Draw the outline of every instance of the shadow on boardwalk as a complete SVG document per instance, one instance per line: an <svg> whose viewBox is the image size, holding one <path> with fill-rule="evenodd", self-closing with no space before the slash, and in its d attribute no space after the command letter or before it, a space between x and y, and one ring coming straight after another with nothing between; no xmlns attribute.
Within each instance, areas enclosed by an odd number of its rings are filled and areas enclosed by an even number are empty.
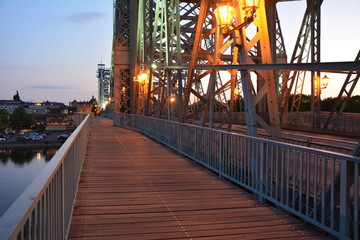
<svg viewBox="0 0 360 240"><path fill-rule="evenodd" d="M90 138L82 172L68 239L246 239L319 239L323 237L308 226L298 222L280 211L271 207L260 205L254 197L229 183L218 180L217 176L159 144L136 132L112 126L112 120L97 117L93 120Z"/></svg>

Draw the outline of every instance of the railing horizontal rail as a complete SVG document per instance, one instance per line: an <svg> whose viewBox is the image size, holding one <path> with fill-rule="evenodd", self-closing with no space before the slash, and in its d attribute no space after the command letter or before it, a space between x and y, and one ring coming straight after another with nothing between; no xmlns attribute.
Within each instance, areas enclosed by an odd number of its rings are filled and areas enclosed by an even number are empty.
<svg viewBox="0 0 360 240"><path fill-rule="evenodd" d="M359 157L280 142L237 134L206 128L137 115L114 114L114 125L135 129L163 143L217 173L221 176L230 180L257 194L261 202L266 200L309 222L340 239L359 239L358 233L359 223Z"/></svg>
<svg viewBox="0 0 360 240"><path fill-rule="evenodd" d="M90 128L90 115L81 115L77 119L84 119L82 122L56 153L47 165L19 197L2 216L0 219L0 239L65 239L67 234L78 184L83 159L85 154Z"/></svg>
<svg viewBox="0 0 360 240"><path fill-rule="evenodd" d="M360 113L343 113L340 115L334 114L332 119L328 125L326 129L324 129L324 125L327 121L331 113L322 111L320 115L315 117L314 115L309 112L296 112L288 113L287 121L283 123L284 127L291 129L300 129L317 130L323 132L331 133L335 133L345 135L359 136L360 132ZM231 119L231 123L246 125L246 112L237 112L232 114ZM213 113L214 122L225 122L229 121L227 113L220 112ZM315 120L321 123L321 125L314 129L312 125ZM201 116L195 116L199 119Z"/></svg>

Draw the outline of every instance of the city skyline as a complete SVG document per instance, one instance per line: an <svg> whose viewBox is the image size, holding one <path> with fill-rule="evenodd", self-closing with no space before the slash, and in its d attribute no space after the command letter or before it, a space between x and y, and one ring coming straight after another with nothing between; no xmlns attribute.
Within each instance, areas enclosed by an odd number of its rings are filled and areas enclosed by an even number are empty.
<svg viewBox="0 0 360 240"><path fill-rule="evenodd" d="M88 101L93 96L98 97L97 80L96 76L97 64L101 62L110 68L112 43L113 17L113 1L79 0L50 1L42 0L33 1L17 0L0 0L0 30L1 34L0 45L0 81L3 86L0 90L0 99L11 99L18 89L21 99L27 101L41 102L46 100L67 103L75 99L79 101ZM322 31L321 62L354 61L359 48L360 29L351 24L357 22L356 14L360 8L360 0L345 0L340 4L332 0L327 0L322 4ZM297 1L293 2L281 2L277 4L287 52L288 60L291 56L306 6L306 1ZM345 74L339 75L328 74L330 81L328 88L322 92L322 98L337 96L345 78ZM357 86L353 95L360 95L360 86ZM346 15L346 22L343 18L340 14ZM304 89L304 94L309 94L308 90ZM309 89L309 85L304 87Z"/></svg>

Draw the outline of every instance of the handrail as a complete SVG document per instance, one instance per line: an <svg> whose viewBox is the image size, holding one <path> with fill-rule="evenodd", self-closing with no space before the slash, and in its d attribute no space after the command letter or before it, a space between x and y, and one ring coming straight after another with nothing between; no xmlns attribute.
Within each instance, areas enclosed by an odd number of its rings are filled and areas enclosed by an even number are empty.
<svg viewBox="0 0 360 240"><path fill-rule="evenodd" d="M65 142L42 171L3 215L0 219L0 240L11 239L65 239L67 234L78 184L80 174L89 134L90 128L90 115L88 115Z"/></svg>
<svg viewBox="0 0 360 240"><path fill-rule="evenodd" d="M113 120L114 116L114 113L112 112L101 112L100 116L103 117L108 118Z"/></svg>
<svg viewBox="0 0 360 240"><path fill-rule="evenodd" d="M297 216L340 239L359 239L359 193L360 189L359 174L360 158L354 156L264 139L231 133L218 130L137 115L114 114L114 125L135 129L155 139L217 173L221 176L255 193L261 202L268 201Z"/></svg>
<svg viewBox="0 0 360 240"><path fill-rule="evenodd" d="M283 124L284 127L291 129L299 129L316 130L329 133L346 134L346 135L359 136L360 132L360 113L343 113L339 115L334 116L331 122L325 130L324 124L330 116L330 112L326 112L322 111L320 115L316 117L322 125L314 129L312 126L314 119L314 115L309 112L292 112L288 113L287 120ZM246 125L246 112L236 112L231 115L231 122L237 124ZM216 122L224 122L228 121L228 114L221 112L214 112L213 115L213 120ZM195 117L200 118L200 115Z"/></svg>
<svg viewBox="0 0 360 240"><path fill-rule="evenodd" d="M73 115L74 124L77 126L81 124L84 119L89 115L90 115L90 120L91 122L94 116L94 113L87 113L79 112L75 112Z"/></svg>

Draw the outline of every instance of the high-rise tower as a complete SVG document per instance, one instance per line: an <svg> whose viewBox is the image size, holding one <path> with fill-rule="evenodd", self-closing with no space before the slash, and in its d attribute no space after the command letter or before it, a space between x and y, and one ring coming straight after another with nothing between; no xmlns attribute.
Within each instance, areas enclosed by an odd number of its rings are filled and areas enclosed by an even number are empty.
<svg viewBox="0 0 360 240"><path fill-rule="evenodd" d="M109 68L105 68L105 64L101 63L102 64L98 64L97 76L98 80L98 105L104 109L111 101L111 93L110 74L110 70Z"/></svg>

